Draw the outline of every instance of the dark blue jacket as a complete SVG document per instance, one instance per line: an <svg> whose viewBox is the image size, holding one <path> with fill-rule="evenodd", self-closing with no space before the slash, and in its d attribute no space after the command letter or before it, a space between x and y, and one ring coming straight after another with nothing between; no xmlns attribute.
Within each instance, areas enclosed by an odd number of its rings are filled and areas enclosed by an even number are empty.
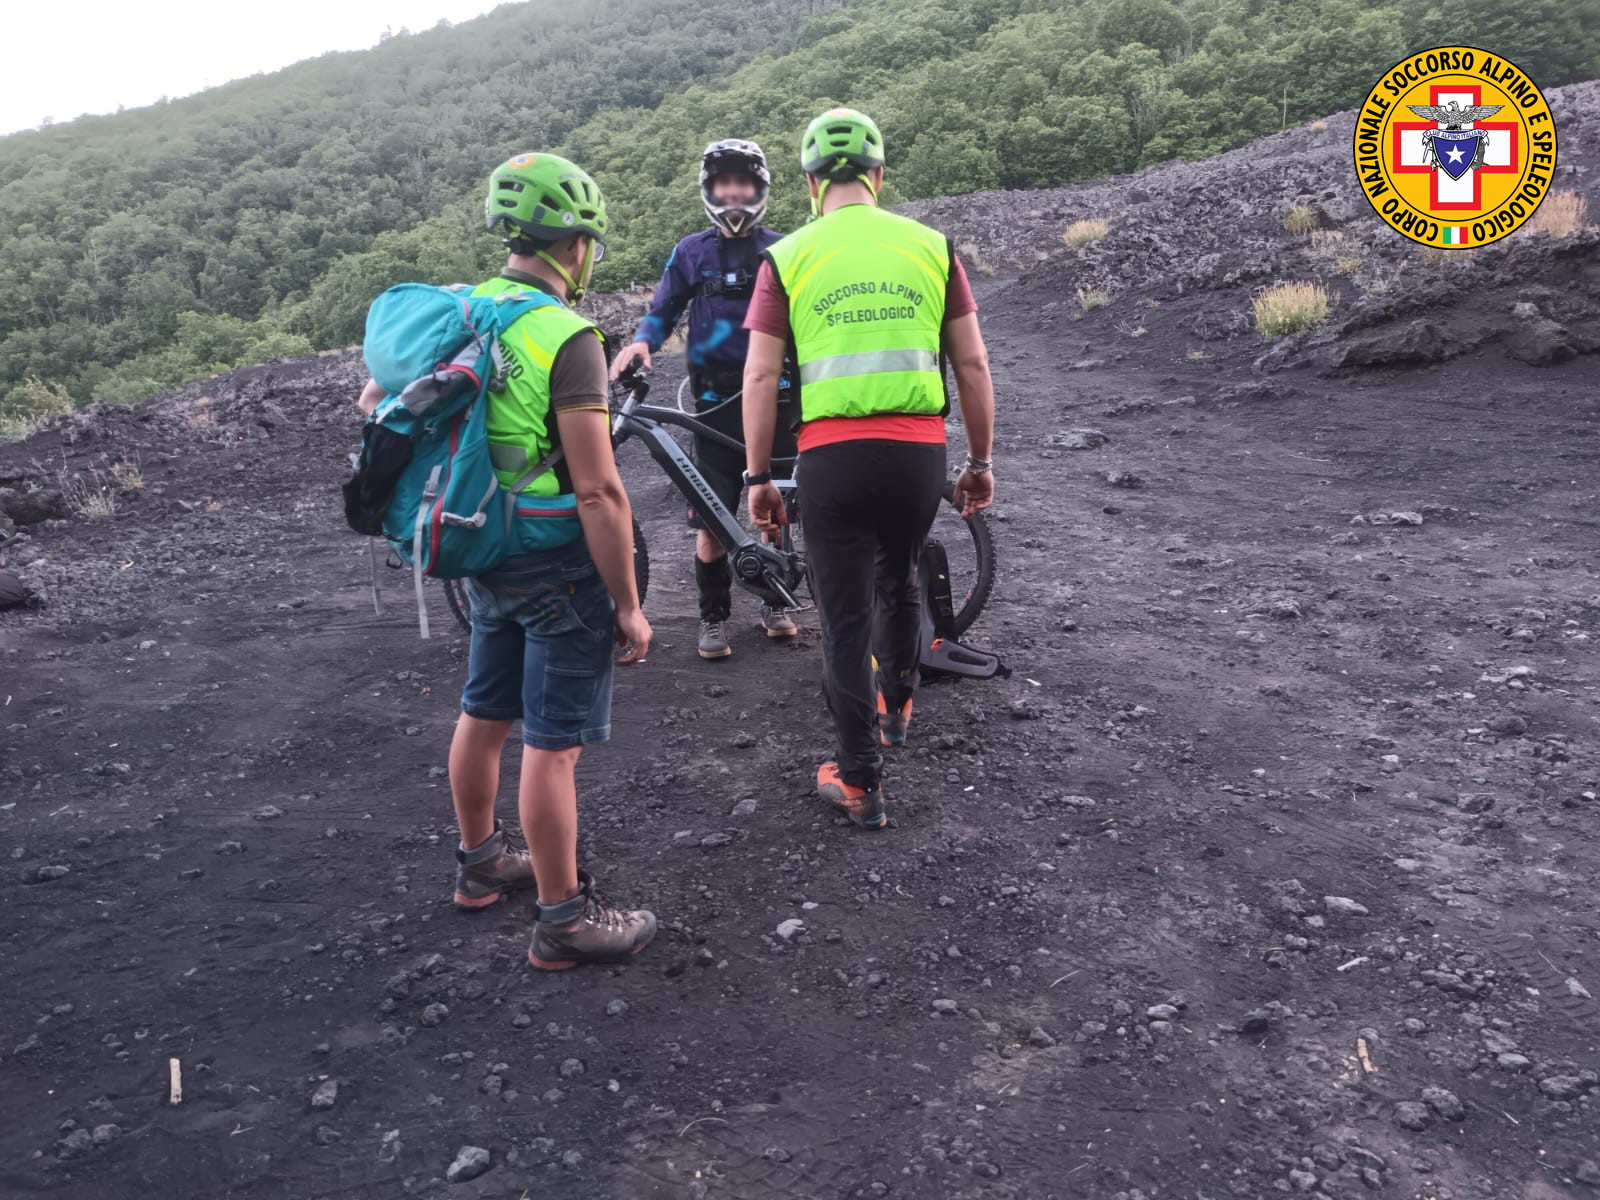
<svg viewBox="0 0 1600 1200"><path fill-rule="evenodd" d="M642 319L634 340L647 342L652 352L659 350L688 307L687 356L690 366L714 370L742 368L748 351L748 335L743 326L759 264L758 254L782 237L778 232L761 226L749 237L728 240L712 228L686 237L675 247L657 287L651 311ZM737 280L727 293L702 294L707 285L714 289L731 272Z"/></svg>

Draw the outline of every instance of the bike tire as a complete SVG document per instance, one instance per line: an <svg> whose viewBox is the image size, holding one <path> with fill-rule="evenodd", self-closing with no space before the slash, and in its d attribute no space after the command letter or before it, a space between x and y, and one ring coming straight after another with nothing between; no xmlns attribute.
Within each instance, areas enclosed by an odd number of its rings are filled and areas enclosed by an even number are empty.
<svg viewBox="0 0 1600 1200"><path fill-rule="evenodd" d="M650 565L648 547L638 520L634 519L632 525L633 547L633 558L637 590L642 604L647 593L650 577ZM444 580L444 588L447 604L458 625L465 631L470 629L470 603L466 592L465 579Z"/></svg>
<svg viewBox="0 0 1600 1200"><path fill-rule="evenodd" d="M992 532L986 519L981 512L963 521L973 542L976 565L975 579L963 602L954 609L954 632L957 637L964 635L980 615L991 596L995 580L996 559ZM944 489L945 502L953 502L954 484L949 482Z"/></svg>

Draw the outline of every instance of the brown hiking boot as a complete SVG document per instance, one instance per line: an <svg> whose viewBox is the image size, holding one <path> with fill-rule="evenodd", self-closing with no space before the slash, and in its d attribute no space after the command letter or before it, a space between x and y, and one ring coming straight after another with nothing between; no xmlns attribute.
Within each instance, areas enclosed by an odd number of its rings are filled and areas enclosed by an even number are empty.
<svg viewBox="0 0 1600 1200"><path fill-rule="evenodd" d="M823 764L818 773L817 780L818 792L822 800L842 812L856 825L871 829L882 829L888 825L889 820L885 811L881 786L865 789L848 784L842 779L836 762L830 761Z"/></svg>
<svg viewBox="0 0 1600 1200"><path fill-rule="evenodd" d="M492 906L513 892L535 887L536 881L531 857L526 849L508 844L497 820L494 834L479 846L468 852L458 848L455 855L458 862L454 901L458 908L470 911Z"/></svg>
<svg viewBox="0 0 1600 1200"><path fill-rule="evenodd" d="M539 905L528 955L530 964L542 970L561 970L584 964L611 963L622 961L644 949L654 937L658 925L654 914L646 910L621 910L607 903L595 893L592 878L580 871L579 893L558 906Z"/></svg>

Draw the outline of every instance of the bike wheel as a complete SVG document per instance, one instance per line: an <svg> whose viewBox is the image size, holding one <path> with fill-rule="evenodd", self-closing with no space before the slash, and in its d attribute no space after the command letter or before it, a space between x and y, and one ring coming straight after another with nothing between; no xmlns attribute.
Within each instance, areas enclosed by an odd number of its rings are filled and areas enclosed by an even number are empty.
<svg viewBox="0 0 1600 1200"><path fill-rule="evenodd" d="M641 604L647 593L650 575L650 564L647 544L638 521L634 519L632 525L633 547L633 560L637 589ZM464 630L470 630L470 603L467 595L465 579L444 580L444 588L447 604L458 625Z"/></svg>
<svg viewBox="0 0 1600 1200"><path fill-rule="evenodd" d="M945 550L949 566L955 636L960 637L973 625L989 600L994 586L996 565L992 532L985 517L981 513L966 521L953 506L954 484L948 483L928 536L939 541ZM785 527L781 548L805 553L804 524L798 520L798 504L790 504L790 524ZM808 579L803 585L806 601L810 601Z"/></svg>
<svg viewBox="0 0 1600 1200"><path fill-rule="evenodd" d="M466 581L460 578L442 581L448 606L458 625L464 630L470 630L470 605L466 590Z"/></svg>
<svg viewBox="0 0 1600 1200"><path fill-rule="evenodd" d="M995 555L992 532L982 513L965 520L952 504L954 484L947 484L930 533L945 549L949 562L955 636L960 637L972 626L990 598L995 580Z"/></svg>

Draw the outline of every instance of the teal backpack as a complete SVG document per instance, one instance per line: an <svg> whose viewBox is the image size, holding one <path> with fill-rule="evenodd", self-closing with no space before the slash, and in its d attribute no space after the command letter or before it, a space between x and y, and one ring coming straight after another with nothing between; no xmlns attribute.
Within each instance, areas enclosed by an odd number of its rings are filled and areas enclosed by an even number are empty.
<svg viewBox="0 0 1600 1200"><path fill-rule="evenodd" d="M386 395L365 425L355 474L343 487L347 521L356 532L385 539L393 553L412 568L422 638L430 637L423 592L424 576L449 579L483 574L518 552L571 540L577 516L553 522L518 513L517 498L522 489L561 460L559 448L531 467L509 489L501 487L491 460L485 424L489 398L505 388L505 361L500 339L517 319L536 308L560 305L555 298L536 290L492 296L473 296L468 285L442 287L408 282L388 289L373 302L367 317L363 354L367 369Z"/></svg>

